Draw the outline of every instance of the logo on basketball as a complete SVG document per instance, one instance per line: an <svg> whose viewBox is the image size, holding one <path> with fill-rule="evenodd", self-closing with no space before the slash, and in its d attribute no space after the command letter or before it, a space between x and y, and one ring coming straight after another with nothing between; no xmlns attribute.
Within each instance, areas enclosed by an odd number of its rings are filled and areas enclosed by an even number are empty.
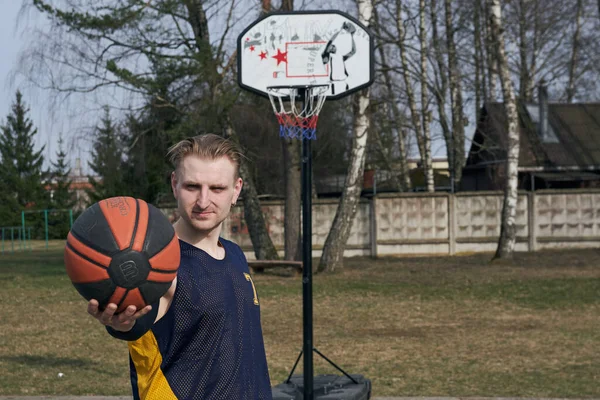
<svg viewBox="0 0 600 400"><path fill-rule="evenodd" d="M128 205L123 197L116 197L108 199L107 200L110 208L118 208L120 215L124 216L128 215L129 211L129 207Z"/></svg>
<svg viewBox="0 0 600 400"><path fill-rule="evenodd" d="M129 260L118 266L121 271L123 276L126 281L130 281L136 278L138 274L138 269L134 261Z"/></svg>

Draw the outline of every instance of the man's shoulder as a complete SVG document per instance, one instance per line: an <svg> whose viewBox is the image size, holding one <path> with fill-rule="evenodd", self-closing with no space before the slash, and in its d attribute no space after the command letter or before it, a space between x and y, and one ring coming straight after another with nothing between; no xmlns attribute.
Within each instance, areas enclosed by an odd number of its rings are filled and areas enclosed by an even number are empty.
<svg viewBox="0 0 600 400"><path fill-rule="evenodd" d="M236 243L230 240L226 239L222 237L219 237L219 242L222 242L220 243L224 245L222 246L236 247L242 249Z"/></svg>
<svg viewBox="0 0 600 400"><path fill-rule="evenodd" d="M229 249L238 253L239 254L241 254L244 258L245 260L245 255L243 251L240 246L236 243L232 241L220 237L219 240L226 249Z"/></svg>

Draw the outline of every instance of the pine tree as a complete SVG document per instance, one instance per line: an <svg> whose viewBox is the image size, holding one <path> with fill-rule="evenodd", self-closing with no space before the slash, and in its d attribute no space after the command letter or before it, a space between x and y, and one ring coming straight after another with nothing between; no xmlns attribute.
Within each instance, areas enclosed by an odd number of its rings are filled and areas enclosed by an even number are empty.
<svg viewBox="0 0 600 400"><path fill-rule="evenodd" d="M51 162L50 178L49 185L52 189L52 194L50 208L54 210L61 210L50 215L49 220L51 238L65 238L70 228L70 221L68 212L65 210L72 210L76 203L75 195L71 188L71 181L70 176L71 170L68 165L66 159L67 155L64 150L64 142L61 135L58 141L58 150L56 154L57 158L55 162Z"/></svg>
<svg viewBox="0 0 600 400"><path fill-rule="evenodd" d="M64 142L61 135L58 141L59 148L56 154L57 159L55 162L51 162L51 169L50 173L53 190L51 205L53 209L71 209L75 206L76 202L75 196L71 189L71 181L70 176L71 170L68 165L66 159L67 155L64 150Z"/></svg>
<svg viewBox="0 0 600 400"><path fill-rule="evenodd" d="M42 168L44 160L43 155L44 146L36 152L34 148L34 139L37 132L32 122L27 116L29 109L23 102L21 93L17 90L16 99L11 108L11 112L7 117L6 123L0 127L0 155L2 159L0 173L0 225L21 225L20 212L25 209L44 209L48 204L48 195L43 185L44 172Z"/></svg>
<svg viewBox="0 0 600 400"><path fill-rule="evenodd" d="M89 179L93 187L88 193L90 197L90 201L95 202L110 197L126 195L130 195L130 190L126 190L126 186L123 180L122 156L123 150L116 126L111 118L108 108L106 106L104 115L101 120L101 124L96 129L96 135L94 139L92 154L92 161L87 163L95 174L96 178Z"/></svg>
<svg viewBox="0 0 600 400"><path fill-rule="evenodd" d="M18 225L18 210L20 209L17 198L17 172L14 164L15 138L12 130L7 129L3 125L1 128L0 145L0 226L5 227Z"/></svg>

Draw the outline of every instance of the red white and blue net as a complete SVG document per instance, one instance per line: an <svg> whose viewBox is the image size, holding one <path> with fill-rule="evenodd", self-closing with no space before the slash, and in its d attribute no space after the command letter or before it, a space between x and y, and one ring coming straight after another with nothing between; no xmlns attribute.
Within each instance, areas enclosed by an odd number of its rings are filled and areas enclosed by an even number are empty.
<svg viewBox="0 0 600 400"><path fill-rule="evenodd" d="M300 87L271 87L267 88L268 94L280 127L280 137L304 140L315 140L319 112L320 112L326 99L329 85L316 85L318 86Z"/></svg>

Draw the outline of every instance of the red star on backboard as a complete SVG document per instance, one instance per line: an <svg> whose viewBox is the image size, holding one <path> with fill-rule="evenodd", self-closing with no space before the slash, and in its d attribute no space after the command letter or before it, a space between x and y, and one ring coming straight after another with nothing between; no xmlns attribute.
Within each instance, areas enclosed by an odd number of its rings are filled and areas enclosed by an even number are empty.
<svg viewBox="0 0 600 400"><path fill-rule="evenodd" d="M267 53L263 51L261 51L261 54L260 52L259 56L261 59L262 60L266 59L267 57Z"/></svg>
<svg viewBox="0 0 600 400"><path fill-rule="evenodd" d="M277 65L278 67L281 62L286 62L287 64L287 52L283 53L278 49L277 48L277 53L276 55L271 58L273 58L277 60Z"/></svg>
<svg viewBox="0 0 600 400"><path fill-rule="evenodd" d="M255 47L254 46L250 46L250 48L249 48L252 53L255 49Z"/></svg>

